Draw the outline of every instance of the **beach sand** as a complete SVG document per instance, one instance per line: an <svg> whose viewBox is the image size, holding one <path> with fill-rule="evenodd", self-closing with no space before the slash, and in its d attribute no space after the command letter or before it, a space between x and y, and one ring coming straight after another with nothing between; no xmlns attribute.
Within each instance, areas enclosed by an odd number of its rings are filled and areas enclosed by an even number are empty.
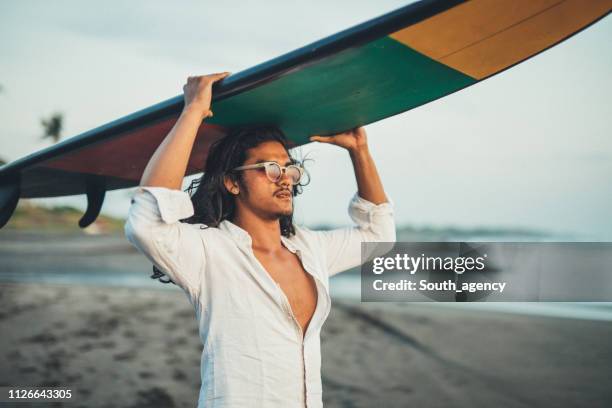
<svg viewBox="0 0 612 408"><path fill-rule="evenodd" d="M196 407L200 384L199 369L201 348L193 309L182 291L149 279L152 265L125 240L124 235L44 234L2 230L0 234L0 276L47 276L62 273L74 281L90 276L118 282L118 287L105 286L40 283L0 283L0 385L73 387L75 397L71 403L17 403L16 407ZM331 313L322 330L322 372L325 407L342 407L612 407L612 322L530 316L437 307L424 304L365 303L334 299ZM123 284L121 280L127 274L133 277L132 287Z"/></svg>
<svg viewBox="0 0 612 408"><path fill-rule="evenodd" d="M496 313L450 310L419 304L363 304L353 301L336 301L322 335L324 399L326 407L611 407L612 324L608 322L520 316ZM88 407L194 407L198 398L200 345L193 310L180 290L163 290L24 283L5 283L0 285L0 384L20 386L68 386L74 389L74 403L31 403L32 407L51 406ZM31 406L20 402L19 407Z"/></svg>

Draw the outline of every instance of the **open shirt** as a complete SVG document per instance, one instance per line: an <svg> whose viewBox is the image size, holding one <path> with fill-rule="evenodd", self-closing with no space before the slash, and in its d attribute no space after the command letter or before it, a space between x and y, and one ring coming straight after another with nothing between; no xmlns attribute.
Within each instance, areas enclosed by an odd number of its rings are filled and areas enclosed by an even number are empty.
<svg viewBox="0 0 612 408"><path fill-rule="evenodd" d="M201 355L201 385L197 407L322 407L320 330L330 311L329 278L337 273L361 265L361 242L395 242L395 230L392 201L376 205L354 194L349 206L349 215L357 226L326 231L316 231L295 225L296 234L288 238L281 235L282 245L298 256L306 272L314 277L318 298L314 314L303 336L284 293L255 257L248 232L226 219L217 228L179 222L195 214L191 198L187 192L160 187L138 187L133 195L124 233L130 242L185 292L194 309L203 348Z"/></svg>

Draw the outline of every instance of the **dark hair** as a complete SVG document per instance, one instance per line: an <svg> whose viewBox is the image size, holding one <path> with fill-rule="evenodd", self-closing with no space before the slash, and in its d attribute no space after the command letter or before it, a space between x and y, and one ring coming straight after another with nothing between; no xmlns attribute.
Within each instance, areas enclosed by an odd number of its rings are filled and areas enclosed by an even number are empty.
<svg viewBox="0 0 612 408"><path fill-rule="evenodd" d="M218 227L222 221L234 219L236 209L235 197L226 190L223 177L228 176L239 185L243 185L242 172L232 172L233 168L243 165L247 158L247 151L267 141L278 141L286 149L291 161L295 163L300 163L289 153L290 144L282 131L277 126L250 126L234 128L224 137L213 143L209 150L203 175L199 179L194 179L186 190L190 195L194 210L194 215L181 221L185 223L196 224L205 224L200 228ZM280 231L283 236L289 237L295 233L292 214L280 216ZM163 283L174 283L171 279L165 280L160 279L166 275L153 265L152 279L158 279ZM292 195L296 196L302 192L302 187L308 183L300 183L293 186Z"/></svg>

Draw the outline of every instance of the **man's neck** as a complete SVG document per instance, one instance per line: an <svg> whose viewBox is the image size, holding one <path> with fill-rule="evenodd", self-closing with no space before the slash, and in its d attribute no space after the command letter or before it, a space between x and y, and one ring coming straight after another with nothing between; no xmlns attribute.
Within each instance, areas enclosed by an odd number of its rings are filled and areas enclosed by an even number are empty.
<svg viewBox="0 0 612 408"><path fill-rule="evenodd" d="M254 250L271 253L280 250L282 247L280 236L280 223L278 219L274 220L267 220L257 216L254 214L237 214L232 222L236 225L248 232L252 240L252 246Z"/></svg>

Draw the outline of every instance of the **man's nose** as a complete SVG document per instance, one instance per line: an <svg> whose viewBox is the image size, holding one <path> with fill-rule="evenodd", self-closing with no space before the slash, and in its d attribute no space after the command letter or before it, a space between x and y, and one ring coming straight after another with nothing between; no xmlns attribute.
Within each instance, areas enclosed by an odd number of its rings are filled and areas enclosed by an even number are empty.
<svg viewBox="0 0 612 408"><path fill-rule="evenodd" d="M289 186L293 185L292 184L291 178L287 175L286 169L282 169L281 172L281 176L279 180L279 184Z"/></svg>

